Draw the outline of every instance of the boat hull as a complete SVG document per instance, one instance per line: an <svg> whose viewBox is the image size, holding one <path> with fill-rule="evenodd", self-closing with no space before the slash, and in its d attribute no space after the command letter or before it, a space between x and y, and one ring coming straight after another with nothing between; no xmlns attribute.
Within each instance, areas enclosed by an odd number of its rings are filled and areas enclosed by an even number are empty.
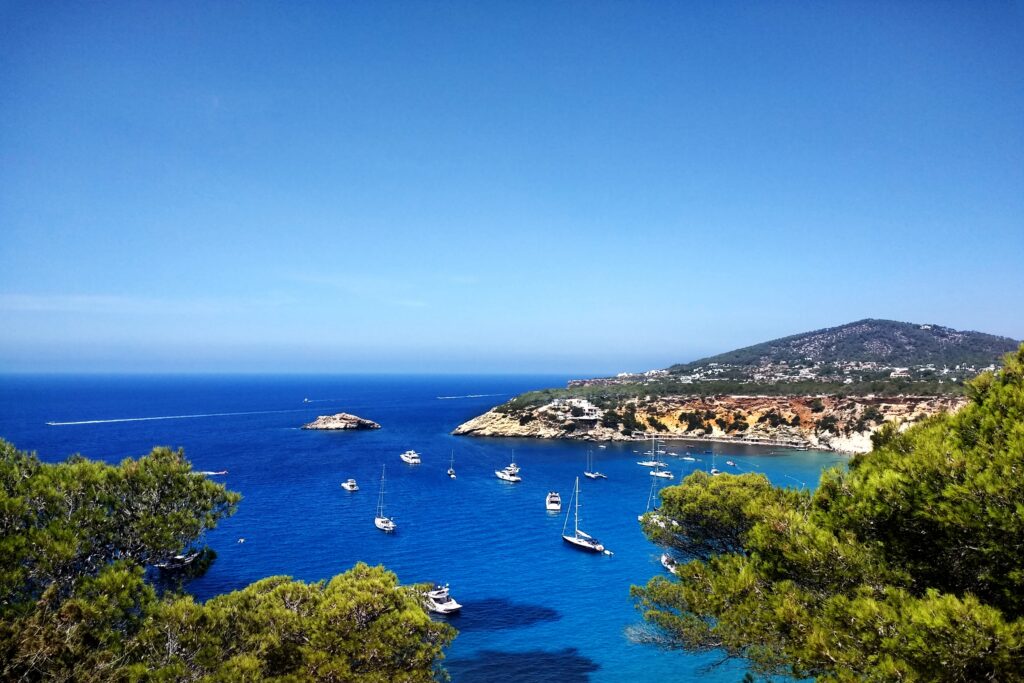
<svg viewBox="0 0 1024 683"><path fill-rule="evenodd" d="M389 518L383 517L376 517L374 523L377 528L386 533L392 533L396 530L397 526L394 521Z"/></svg>
<svg viewBox="0 0 1024 683"><path fill-rule="evenodd" d="M562 537L565 542L576 548L587 552L600 553L605 549L603 545L595 540L562 534Z"/></svg>

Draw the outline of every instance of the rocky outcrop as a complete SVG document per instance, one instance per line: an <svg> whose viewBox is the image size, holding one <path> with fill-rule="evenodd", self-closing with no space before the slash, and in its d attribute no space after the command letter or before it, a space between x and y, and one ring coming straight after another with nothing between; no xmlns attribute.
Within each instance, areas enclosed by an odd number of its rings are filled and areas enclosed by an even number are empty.
<svg viewBox="0 0 1024 683"><path fill-rule="evenodd" d="M302 426L302 429L313 430L356 430L379 429L380 425L378 423L347 413L339 413L328 416L320 416L314 421Z"/></svg>
<svg viewBox="0 0 1024 683"><path fill-rule="evenodd" d="M959 410L966 402L966 398L953 396L845 397L826 396L814 397L736 396L697 397L670 396L647 400L632 400L582 415L578 406L575 415L564 405L554 403L515 410L500 406L457 427L453 433L457 435L610 441L649 438L652 433L668 438L755 443L851 452L865 452L871 449L870 436L887 421L894 421L904 428L934 414Z"/></svg>

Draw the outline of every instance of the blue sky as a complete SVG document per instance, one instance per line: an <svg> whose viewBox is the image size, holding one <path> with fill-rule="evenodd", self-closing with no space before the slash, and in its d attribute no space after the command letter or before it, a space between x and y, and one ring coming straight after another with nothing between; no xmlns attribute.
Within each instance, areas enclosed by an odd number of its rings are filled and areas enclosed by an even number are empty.
<svg viewBox="0 0 1024 683"><path fill-rule="evenodd" d="M658 367L796 332L877 316L1024 337L1024 3L621 2L109 3L1 2L0 21L0 371L319 372L531 372L602 373Z"/></svg>

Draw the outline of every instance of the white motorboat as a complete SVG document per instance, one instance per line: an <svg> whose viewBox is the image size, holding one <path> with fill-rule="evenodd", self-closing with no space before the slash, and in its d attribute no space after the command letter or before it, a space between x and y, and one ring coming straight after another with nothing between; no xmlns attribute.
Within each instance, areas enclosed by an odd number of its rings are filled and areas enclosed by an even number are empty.
<svg viewBox="0 0 1024 683"><path fill-rule="evenodd" d="M737 465L731 460L726 460L726 464L730 466L734 467Z"/></svg>
<svg viewBox="0 0 1024 683"><path fill-rule="evenodd" d="M340 484L340 487L348 491L355 491L359 490L356 480L351 478Z"/></svg>
<svg viewBox="0 0 1024 683"><path fill-rule="evenodd" d="M443 586L438 585L432 590L424 593L426 607L430 611L441 614L450 614L458 611L463 607L450 596L448 583Z"/></svg>
<svg viewBox="0 0 1024 683"><path fill-rule="evenodd" d="M602 444L597 446L601 449L606 449L607 447L606 445Z"/></svg>
<svg viewBox="0 0 1024 683"><path fill-rule="evenodd" d="M421 464L421 459L419 454L414 450L410 449L400 455L401 459L408 464Z"/></svg>
<svg viewBox="0 0 1024 683"><path fill-rule="evenodd" d="M661 563L666 570L673 574L676 574L678 563L676 560L666 553L663 553L660 559Z"/></svg>
<svg viewBox="0 0 1024 683"><path fill-rule="evenodd" d="M513 483L522 481L522 478L518 474L519 468L515 466L515 463L514 463L501 470L495 470L495 475L500 479Z"/></svg>
<svg viewBox="0 0 1024 683"><path fill-rule="evenodd" d="M690 462L695 462L696 458L693 457L688 454L687 455L681 456L681 458L679 459Z"/></svg>
<svg viewBox="0 0 1024 683"><path fill-rule="evenodd" d="M563 526L562 537L564 541L577 548L590 552L600 553L605 551L605 547L597 539L582 531L579 527L579 509L580 505L579 486L579 480L577 476L575 484L573 497L575 501L574 524L574 529L571 535L567 533L567 525L569 516L568 511Z"/></svg>
<svg viewBox="0 0 1024 683"><path fill-rule="evenodd" d="M200 551L194 550L190 552L175 555L168 559L154 564L158 569L166 571L171 571L185 568L190 564L200 555Z"/></svg>
<svg viewBox="0 0 1024 683"><path fill-rule="evenodd" d="M593 456L592 451L588 449L586 470L585 470L583 475L591 479L607 479L607 475L595 470L593 466Z"/></svg>
<svg viewBox="0 0 1024 683"><path fill-rule="evenodd" d="M546 497L546 510L557 512L561 510L561 501L560 494L555 491L550 491Z"/></svg>
<svg viewBox="0 0 1024 683"><path fill-rule="evenodd" d="M397 525L392 518L385 515L385 509L384 505L385 495L385 466L382 465L382 475L377 510L374 522L376 527L386 533L392 533L397 529Z"/></svg>
<svg viewBox="0 0 1024 683"><path fill-rule="evenodd" d="M447 474L450 478L455 479L456 475L454 468L454 453L452 450L450 462L450 465L447 471Z"/></svg>

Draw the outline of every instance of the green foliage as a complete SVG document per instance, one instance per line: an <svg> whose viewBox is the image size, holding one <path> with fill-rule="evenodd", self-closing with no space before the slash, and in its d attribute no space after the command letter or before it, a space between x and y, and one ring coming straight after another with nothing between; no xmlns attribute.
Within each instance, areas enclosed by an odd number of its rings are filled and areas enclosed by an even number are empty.
<svg viewBox="0 0 1024 683"><path fill-rule="evenodd" d="M640 422L636 416L636 409L634 404L627 404L622 416L622 431L627 435L637 432L641 432L645 431L644 425Z"/></svg>
<svg viewBox="0 0 1024 683"><path fill-rule="evenodd" d="M195 542L222 517L233 513L240 497L205 477L194 475L182 452L159 447L138 460L127 459L115 467L76 456L61 464L45 464L0 439L0 594L6 597L0 604L0 616L41 595L49 586L64 594L75 580L94 575L117 558L145 565L169 558Z"/></svg>
<svg viewBox="0 0 1024 683"><path fill-rule="evenodd" d="M828 415L816 421L815 425L817 430L822 432L827 431L838 433L838 418L834 415Z"/></svg>
<svg viewBox="0 0 1024 683"><path fill-rule="evenodd" d="M601 421L602 426L614 429L622 422L622 418L615 410L609 409L604 412Z"/></svg>
<svg viewBox="0 0 1024 683"><path fill-rule="evenodd" d="M657 432L669 432L668 427L661 421L654 417L648 417L647 421L651 429Z"/></svg>
<svg viewBox="0 0 1024 683"><path fill-rule="evenodd" d="M112 466L78 457L50 466L0 440L0 680L105 682L110 681L396 681L433 681L445 675L438 665L456 631L429 618L421 603L422 586L399 586L396 577L382 568L360 565L326 583L307 584L284 577L273 577L199 605L185 595L159 594L146 581L143 566L180 552L235 509L240 497L192 471L182 452L159 447L145 457ZM198 562L213 558L209 551Z"/></svg>
<svg viewBox="0 0 1024 683"><path fill-rule="evenodd" d="M704 420L703 415L695 411L682 411L678 417L679 422L686 425L686 430L691 431L704 428Z"/></svg>
<svg viewBox="0 0 1024 683"><path fill-rule="evenodd" d="M937 325L927 326L888 320L866 319L836 327L802 333L735 350L689 363L670 367L669 372L682 373L712 363L748 366L755 366L765 359L801 366L810 360L827 364L854 361L881 361L891 366L908 366L932 363L953 366L958 364L987 365L1016 348L1018 342L1009 338L975 332L961 332ZM816 347L808 357L808 347Z"/></svg>
<svg viewBox="0 0 1024 683"><path fill-rule="evenodd" d="M657 641L668 646L724 651L727 656L747 658L761 676L786 675L828 681L972 681L1024 679L1024 441L1024 345L997 376L983 375L970 385L971 403L957 414L936 416L902 433L887 424L875 435L873 452L853 459L848 470L828 470L814 494L773 487L760 475L710 477L699 472L663 492L658 518L644 520L644 532L689 561L678 566L676 582L659 577L632 591Z"/></svg>

